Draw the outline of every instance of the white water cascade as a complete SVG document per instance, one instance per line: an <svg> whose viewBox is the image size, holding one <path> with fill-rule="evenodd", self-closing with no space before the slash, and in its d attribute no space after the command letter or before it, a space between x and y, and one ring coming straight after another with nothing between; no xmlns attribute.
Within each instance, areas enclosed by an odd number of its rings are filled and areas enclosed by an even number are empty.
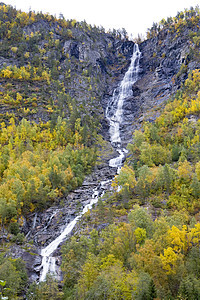
<svg viewBox="0 0 200 300"><path fill-rule="evenodd" d="M105 181L101 181L99 186L94 189L93 191L92 198L90 201L90 203L85 206L82 211L74 220L67 224L65 228L61 234L46 247L45 248L41 250L42 261L40 277L39 281L44 281L48 273L55 275L57 279L59 276L59 271L57 266L56 265L56 259L52 254L71 232L82 215L83 215L89 210L92 208L93 204L96 204L98 201L98 197L102 197L104 193L104 186L111 180L107 180ZM99 191L103 189L103 193Z"/></svg>
<svg viewBox="0 0 200 300"><path fill-rule="evenodd" d="M121 148L120 126L123 120L123 106L124 100L128 97L132 95L132 85L136 82L138 78L139 66L139 61L141 53L137 44L134 45L133 55L131 59L131 63L128 70L125 75L119 87L114 91L113 96L107 107L106 112L106 116L109 121L110 127L110 136L111 144L116 147L119 154L119 156L110 160L109 162L109 166L118 168L118 173L121 168L123 159L127 150ZM98 187L93 190L93 194L90 203L85 206L82 211L74 220L67 224L65 228L62 233L45 248L41 250L42 261L40 277L40 281L44 281L48 272L58 277L58 268L56 265L56 258L52 255L58 247L66 238L71 232L80 218L90 209L91 209L94 204L98 202L98 197L103 197L104 191L100 192L111 180L101 181Z"/></svg>
<svg viewBox="0 0 200 300"><path fill-rule="evenodd" d="M117 174L122 166L122 162L125 156L126 150L121 147L120 126L123 120L123 106L124 100L132 95L132 85L138 80L139 68L139 62L141 53L137 44L134 44L133 54L131 59L131 63L124 77L119 86L114 91L112 98L107 107L106 112L106 118L108 119L110 127L109 131L110 135L111 144L116 147L119 154L119 156L110 160L108 165L111 167L117 167L118 169Z"/></svg>

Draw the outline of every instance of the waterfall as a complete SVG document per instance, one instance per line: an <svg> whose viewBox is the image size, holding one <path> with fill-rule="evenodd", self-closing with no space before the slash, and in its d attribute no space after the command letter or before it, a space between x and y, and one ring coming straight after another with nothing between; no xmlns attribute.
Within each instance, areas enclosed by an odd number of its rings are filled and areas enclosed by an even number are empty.
<svg viewBox="0 0 200 300"><path fill-rule="evenodd" d="M124 100L132 95L132 85L136 82L138 78L139 68L139 61L141 53L137 44L135 44L134 47L130 65L125 75L118 88L114 90L112 98L108 104L106 111L106 118L108 119L110 127L109 131L111 144L118 150L119 156L110 160L109 162L109 166L118 168L118 174L122 165L123 158L125 157L126 150L121 147L120 126L123 120L123 106ZM58 247L66 238L71 232L80 218L90 209L91 209L94 204L98 202L98 197L103 197L104 191L100 192L108 182L112 180L107 180L105 181L101 181L98 187L93 190L93 194L89 204L84 207L82 211L74 220L67 224L63 232L45 248L41 250L42 262L41 268L40 281L44 281L48 273L54 274L58 279L59 271L56 265L56 258L52 255Z"/></svg>
<svg viewBox="0 0 200 300"><path fill-rule="evenodd" d="M121 167L124 156L125 156L126 150L121 148L120 126L123 120L123 106L124 100L132 95L132 85L138 80L139 68L139 62L141 55L141 53L137 44L134 44L133 54L131 59L131 63L124 77L119 86L114 90L112 98L107 107L106 112L106 117L108 120L110 129L109 129L111 144L115 147L119 154L119 156L110 160L109 165L111 167L118 167L118 174Z"/></svg>
<svg viewBox="0 0 200 300"><path fill-rule="evenodd" d="M59 270L56 265L56 259L52 255L58 247L65 239L71 232L82 215L92 208L93 204L96 204L98 201L98 197L102 197L104 192L100 192L101 189L104 189L104 185L106 185L108 181L102 181L99 186L100 187L96 187L93 191L92 198L90 201L90 203L85 206L82 211L74 220L67 224L63 232L45 248L41 250L42 262L41 268L40 281L44 281L46 277L47 274L50 273L58 278L59 276Z"/></svg>

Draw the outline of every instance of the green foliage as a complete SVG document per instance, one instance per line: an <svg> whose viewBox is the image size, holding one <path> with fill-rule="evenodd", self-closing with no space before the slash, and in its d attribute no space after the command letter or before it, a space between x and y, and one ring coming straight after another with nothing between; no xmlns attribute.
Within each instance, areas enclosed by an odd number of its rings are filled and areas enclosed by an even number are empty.
<svg viewBox="0 0 200 300"><path fill-rule="evenodd" d="M82 243L80 238L76 237L63 248L63 271L65 275L64 284L66 288L64 293L66 297L81 299L156 299L199 299L199 285L198 281L200 268L199 257L200 232L199 215L199 187L200 182L199 143L200 125L198 117L199 113L199 95L200 85L199 70L194 70L189 76L181 90L177 94L173 100L168 102L154 123L144 123L142 130L136 130L133 136L133 142L128 145L129 153L127 163L113 181L115 191L111 197L112 201L100 202L101 210L96 210L105 217L107 206L112 204L117 205L125 198L131 203L132 199L137 199L139 203L148 207L146 208L136 205L128 213L128 222L124 212L123 219L115 217L115 223L108 226L99 233L95 231L87 232L86 243ZM156 198L160 208L151 208ZM74 242L78 253L84 254L74 255ZM68 269L73 274L71 282ZM114 212L114 207L108 208ZM114 274L119 278L119 283ZM162 207L167 208L164 212ZM150 215L153 210L154 216ZM192 114L193 119L189 120Z"/></svg>
<svg viewBox="0 0 200 300"><path fill-rule="evenodd" d="M157 297L163 299L170 298L175 299L179 295L190 298L198 296L198 291L199 257L198 253L200 230L199 223L188 227L188 215L184 212L179 213L169 216L161 216L153 222L152 217L143 207L135 206L128 216L130 224L125 223L121 223L117 225L110 225L99 234L95 231L91 231L87 237L74 237L64 245L62 249L63 255L63 262L62 269L64 273L64 297L71 299L75 297L78 299L101 299L106 296L106 299L153 299ZM176 222L176 226L172 225Z"/></svg>
<svg viewBox="0 0 200 300"><path fill-rule="evenodd" d="M140 205L136 205L132 208L134 209L129 213L128 218L129 221L134 228L142 228L146 230L148 236L151 236L153 231L153 222L150 215L148 214L147 210L139 206Z"/></svg>
<svg viewBox="0 0 200 300"><path fill-rule="evenodd" d="M63 292L59 290L58 283L50 276L48 276L45 282L42 282L37 285L36 283L31 284L28 291L27 295L27 299L30 300L35 300L39 299L44 300L53 299L58 300L62 299L63 293Z"/></svg>
<svg viewBox="0 0 200 300"><path fill-rule="evenodd" d="M156 299L198 299L200 295L199 279L200 269L199 251L200 239L199 211L200 179L200 145L199 141L200 129L199 115L200 109L200 70L194 70L189 74L188 78L173 100L169 100L154 123L145 122L141 129L134 132L132 142L128 146L129 153L127 162L113 182L115 191L108 201L100 201L96 209L97 219L106 219L105 229L97 231L97 225L90 215L87 219L87 231L81 237L78 233L62 247L63 292L56 281L50 277L43 283L31 285L27 294L27 299ZM67 20L62 16L58 19L48 14L18 11L10 6L0 5L0 56L7 61L17 62L17 65L8 64L3 66L0 71L1 82L0 105L5 113L1 115L0 144L0 220L2 233L7 229L11 236L10 240L22 245L25 237L20 231L22 223L22 215L26 215L35 210L41 210L59 201L83 182L84 176L90 172L96 161L95 141L99 142L98 135L102 112L100 101L109 72L123 69L125 60L122 53L118 53L115 64L107 66L105 57L101 56L102 64L106 69L102 76L98 63L94 68L87 60L83 59L74 45L78 43L84 48L85 40L93 43L94 50L101 51L98 45L101 32L105 35L105 29L90 26L84 21ZM158 35L161 46L163 36L158 32L171 33L175 40L186 29L191 28L189 36L192 47L186 61L191 55L198 57L199 37L198 27L199 21L199 10L197 6L178 13L176 17L163 20L158 24L154 23L147 35L151 38ZM0 255L0 294L9 299L20 298L26 288L26 273L22 262ZM113 37L127 40L127 32L123 29L118 31L114 30L102 38L112 60L113 48ZM187 62L181 66L177 79L188 72ZM42 22L43 26L37 32L32 25ZM132 203L139 203L146 207L135 206L130 210ZM32 33L26 28L34 28Z"/></svg>
<svg viewBox="0 0 200 300"><path fill-rule="evenodd" d="M4 258L0 258L0 277L1 285L3 288L2 287L0 296L1 295L8 298L9 299L16 297L22 293L25 289L27 282L27 276L25 266L21 259L13 259L5 257Z"/></svg>
<svg viewBox="0 0 200 300"><path fill-rule="evenodd" d="M172 33L176 32L176 35L180 35L185 29L186 28L191 28L191 29L197 26L200 18L200 15L199 6L194 7L196 8L190 7L190 9L186 9L182 12L177 12L177 15L174 17L169 17L165 20L166 19L162 19L159 23L153 23L152 27L148 29L147 34L147 39L152 38L156 36L160 33L161 30L166 29L168 30L168 32ZM198 39L193 40L197 43L198 43Z"/></svg>
<svg viewBox="0 0 200 300"><path fill-rule="evenodd" d="M149 300L153 299L152 300L156 298L156 291L155 286L152 279L151 278L148 273L141 273L138 280L137 294L136 299L140 300L145 299Z"/></svg>
<svg viewBox="0 0 200 300"><path fill-rule="evenodd" d="M144 123L142 130L136 130L133 135L133 141L128 146L129 153L127 161L129 165L134 166L135 174L135 182L129 198L138 198L140 203L144 203L150 201L159 207L159 202L163 197L163 203L167 202L168 208L175 208L179 210L187 209L191 212L199 208L199 164L200 153L199 148L200 123L198 117L200 110L199 102L200 84L200 72L198 69L191 72L182 88L177 93L174 99L168 102L161 112L160 116L155 121L155 123ZM194 118L190 121L191 114Z"/></svg>

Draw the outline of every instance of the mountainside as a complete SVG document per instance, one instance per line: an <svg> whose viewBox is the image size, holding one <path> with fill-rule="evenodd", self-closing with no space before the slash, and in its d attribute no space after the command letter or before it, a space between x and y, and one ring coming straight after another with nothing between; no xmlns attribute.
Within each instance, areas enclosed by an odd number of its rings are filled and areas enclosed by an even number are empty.
<svg viewBox="0 0 200 300"><path fill-rule="evenodd" d="M106 33L103 28L93 27L84 22L78 22L35 12L25 13L0 3L0 175L0 219L1 223L0 284L0 294L12 299L95 299L198 299L200 295L199 273L200 269L199 251L200 165L199 120L200 102L200 15L198 7L178 13L176 17L163 20L149 29L146 40L139 43L140 53L137 80L132 86L132 95L124 98L122 108L114 100L114 95L120 92L120 85L130 65L135 42L129 41L124 30ZM40 249L54 240L65 228L66 222L70 224L95 195L103 195L91 211L87 211L76 224L67 242L57 248L53 255L59 277L51 277L37 285L41 272L42 259ZM110 122L116 122L118 112L123 115L119 123L120 143L110 143ZM125 163L118 175L116 167L109 167L110 159L118 157L118 151ZM117 105L116 113L109 119L106 111ZM126 159L120 151L127 147Z"/></svg>
<svg viewBox="0 0 200 300"><path fill-rule="evenodd" d="M57 19L49 15L31 13L27 14L18 11L8 6L1 6L1 14L2 14L0 63L1 71L3 99L6 97L6 101L2 99L1 110L5 112L7 119L12 116L13 110L16 117L20 119L23 117L39 122L39 120L46 121L50 119L56 119L57 115L68 116L73 113L69 109L76 109L76 118L81 117L81 122L90 126L92 122L99 121L102 111L99 105L100 99L109 83L119 77L128 66L128 60L131 56L133 48L133 43L121 40L113 35L105 33L103 29L92 27L84 22L78 24L75 20L67 21L63 19ZM14 90L10 90L10 84ZM29 111L25 111L28 106ZM91 113L87 113L87 108ZM19 95L17 99L17 91Z"/></svg>
<svg viewBox="0 0 200 300"><path fill-rule="evenodd" d="M104 33L104 29L92 28L84 22L78 24L75 20L67 21L63 19L58 20L50 15L36 14L32 12L28 14L18 11L9 6L1 5L1 29L0 68L1 88L0 92L1 102L1 126L2 130L1 141L2 150L1 165L1 173L6 182L9 171L9 162L11 158L17 163L24 164L26 170L26 163L32 166L37 179L30 174L18 176L22 187L21 200L17 200L15 195L10 196L16 202L23 203L19 209L18 217L25 208L28 197L31 207L27 209L35 210L35 206L32 202L31 197L28 193L27 176L30 180L30 189L35 188L37 194L39 190L54 201L57 192L58 198L82 183L84 174L89 172L95 161L95 148L98 139L97 134L102 130L103 110L101 106L101 98L108 86L119 79L127 68L133 49L133 42L124 41L113 35ZM39 173L29 155L32 151L33 159L38 160L37 156L41 149L48 152L47 157L43 157L39 167L43 169L46 179L38 178ZM49 204L45 200L39 204L40 200L35 203L42 209ZM54 158L58 160L56 170ZM65 159L58 157L58 151L60 156L64 155ZM70 158L65 158L67 151ZM24 162L24 152L27 156ZM79 158L79 163L74 162ZM65 172L68 166L68 173Z"/></svg>

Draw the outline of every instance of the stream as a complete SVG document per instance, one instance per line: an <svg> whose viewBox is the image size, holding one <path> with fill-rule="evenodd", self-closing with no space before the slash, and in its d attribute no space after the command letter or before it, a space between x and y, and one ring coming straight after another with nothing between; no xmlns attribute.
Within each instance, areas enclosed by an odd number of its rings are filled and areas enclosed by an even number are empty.
<svg viewBox="0 0 200 300"><path fill-rule="evenodd" d="M141 55L141 53L137 44L134 44L133 54L132 56L130 65L123 79L117 88L115 89L106 109L105 115L109 123L110 142L119 154L120 155L116 157L109 160L109 167L113 168L117 168L118 175L121 169L127 150L122 147L120 132L120 127L123 121L123 106L124 100L132 95L132 85L137 81L139 72L139 62ZM53 254L57 249L60 244L65 241L67 236L71 233L76 224L85 213L92 208L92 206L98 202L98 198L103 196L105 187L111 180L104 180L95 188L93 190L92 198L89 204L85 205L85 206L79 215L74 218L71 222L67 224L62 233L55 239L46 247L41 250L42 262L40 270L40 281L44 281L46 277L49 273L55 276L56 279L61 280L61 272L58 267L56 263L56 258Z"/></svg>

